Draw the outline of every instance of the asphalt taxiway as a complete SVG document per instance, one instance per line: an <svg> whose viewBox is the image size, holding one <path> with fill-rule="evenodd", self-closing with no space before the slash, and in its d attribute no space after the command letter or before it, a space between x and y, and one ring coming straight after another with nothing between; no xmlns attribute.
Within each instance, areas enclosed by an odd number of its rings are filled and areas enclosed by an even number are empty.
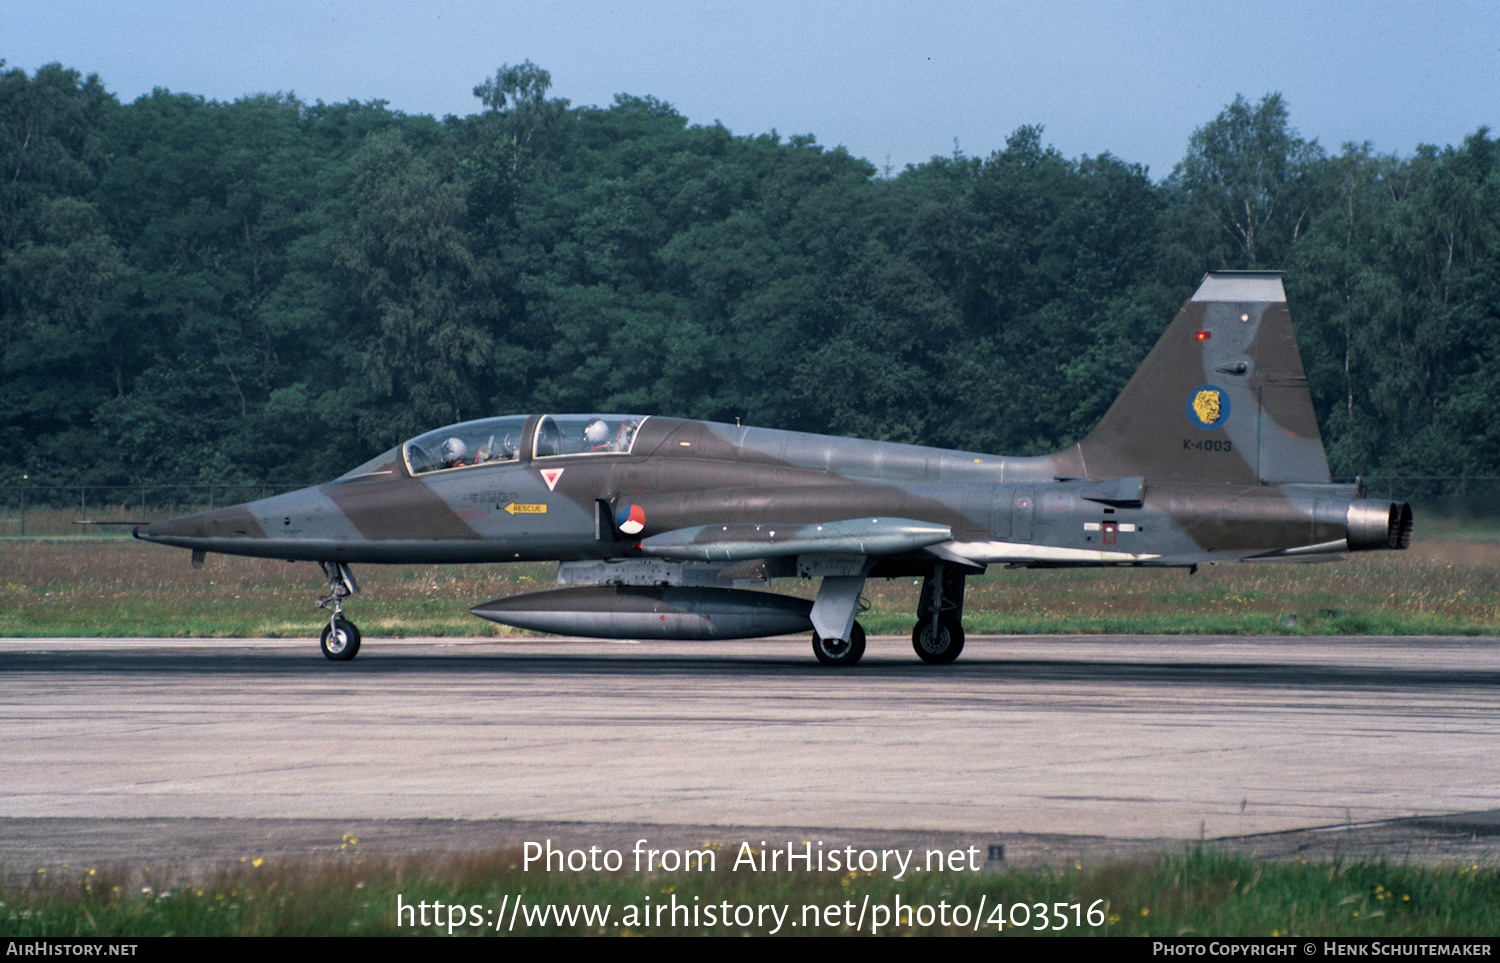
<svg viewBox="0 0 1500 963"><path fill-rule="evenodd" d="M156 825L164 820L319 821L328 831L377 819L614 827L626 837L642 825L691 826L690 836L718 827L839 827L850 832L931 832L1000 840L1011 834L1146 841L1244 837L1500 808L1500 771L1493 758L1500 730L1500 647L1493 638L1091 637L972 637L959 663L942 668L919 664L905 638L874 637L859 667L830 670L815 663L805 639L717 643L618 643L548 639L469 641L369 639L353 663L327 663L311 640L0 640L0 822L23 835L41 825Z"/></svg>

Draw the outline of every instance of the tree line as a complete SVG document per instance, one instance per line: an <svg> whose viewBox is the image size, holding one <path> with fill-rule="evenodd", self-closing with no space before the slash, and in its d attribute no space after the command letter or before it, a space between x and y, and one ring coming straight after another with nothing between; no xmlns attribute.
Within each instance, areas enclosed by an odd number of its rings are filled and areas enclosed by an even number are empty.
<svg viewBox="0 0 1500 963"><path fill-rule="evenodd" d="M1041 126L1021 126L989 157L937 157L892 176L811 136L736 135L720 125L693 125L661 100L621 94L606 108L551 99L549 74L530 62L504 67L475 89L476 113L440 119L397 113L382 103L307 104L282 94L223 103L161 89L123 105L97 78L54 64L29 74L0 65L0 431L11 476L61 484L322 480L413 434L457 419L543 410L657 413L1014 454L1054 451L1089 431L1207 269L1282 268L1334 474L1500 475L1500 371L1500 186L1496 142L1483 127L1457 146L1420 146L1407 158L1346 144L1336 155L1298 135L1280 96L1236 100L1192 135L1182 162L1159 184L1140 166L1110 155L1068 159L1047 144Z"/></svg>

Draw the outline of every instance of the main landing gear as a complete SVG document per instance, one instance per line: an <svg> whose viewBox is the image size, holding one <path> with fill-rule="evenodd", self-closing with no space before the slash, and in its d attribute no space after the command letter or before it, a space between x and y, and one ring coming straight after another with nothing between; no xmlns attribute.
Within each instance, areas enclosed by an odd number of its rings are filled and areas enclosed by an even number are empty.
<svg viewBox="0 0 1500 963"><path fill-rule="evenodd" d="M912 633L913 647L918 657L928 664L949 664L956 660L963 649L965 638L961 622L965 579L965 573L955 565L934 564L933 573L924 579L918 607L918 619Z"/></svg>
<svg viewBox="0 0 1500 963"><path fill-rule="evenodd" d="M824 575L810 615L814 630L812 641L813 651L819 662L828 666L852 666L858 663L866 650L865 630L854 620L859 610L860 598L866 578L864 574L852 575ZM866 561L859 571L867 571L869 566Z"/></svg>
<svg viewBox="0 0 1500 963"><path fill-rule="evenodd" d="M829 666L852 666L862 658L866 648L866 639L864 630L858 622L854 622L847 640L836 638L825 639L815 631L812 638L813 651L819 662Z"/></svg>
<svg viewBox="0 0 1500 963"><path fill-rule="evenodd" d="M316 604L320 608L332 608L329 623L322 630L320 643L322 651L326 658L336 661L352 660L360 649L361 635L354 623L343 617L343 600L360 591L349 565L341 562L318 562L328 581L330 593L318 599Z"/></svg>
<svg viewBox="0 0 1500 963"><path fill-rule="evenodd" d="M936 563L923 582L912 639L914 651L923 662L937 665L953 663L963 651L965 639L962 621L965 580L969 570L956 564ZM824 575L811 612L814 629L812 640L814 654L820 663L830 666L852 666L859 662L866 649L865 631L856 619L866 575Z"/></svg>

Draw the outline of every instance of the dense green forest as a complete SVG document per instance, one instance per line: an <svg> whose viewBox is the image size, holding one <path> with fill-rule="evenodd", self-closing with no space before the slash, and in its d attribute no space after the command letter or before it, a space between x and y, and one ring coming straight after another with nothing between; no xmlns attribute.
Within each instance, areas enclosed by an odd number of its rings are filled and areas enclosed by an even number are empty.
<svg viewBox="0 0 1500 963"><path fill-rule="evenodd" d="M1016 454L1040 453L1076 440L1092 426L1206 269L1282 268L1334 474L1500 475L1500 252L1500 145L1481 127L1460 146L1420 146L1407 158L1346 144L1337 154L1299 137L1280 96L1236 100L1194 133L1182 161L1163 182L1113 155L1068 159L1047 145L1042 126L1020 127L989 157L939 157L891 176L810 136L736 135L721 126L695 126L658 99L621 95L606 109L549 98L550 76L532 63L505 67L475 89L476 113L442 120L393 112L382 103L308 104L277 94L222 103L160 89L125 106L96 78L53 64L30 74L0 65L0 434L13 484L28 473L34 484L323 480L413 433L458 419L539 409L659 413Z"/></svg>

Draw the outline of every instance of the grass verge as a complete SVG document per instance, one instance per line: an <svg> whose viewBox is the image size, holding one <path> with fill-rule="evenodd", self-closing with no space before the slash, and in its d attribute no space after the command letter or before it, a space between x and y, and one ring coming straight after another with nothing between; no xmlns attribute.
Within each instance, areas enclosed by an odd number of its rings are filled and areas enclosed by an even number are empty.
<svg viewBox="0 0 1500 963"><path fill-rule="evenodd" d="M1325 564L1228 564L1204 567L1194 574L1178 569L995 570L967 582L965 626L970 633L1335 634L1500 634L1500 541L1455 537L1427 540L1402 553L1368 553ZM311 603L322 592L321 576L314 565L210 555L204 569L191 569L186 552L121 539L12 541L0 555L0 636L311 637L325 617ZM366 636L495 636L515 633L468 615L467 608L493 598L552 587L552 565L475 565L471 566L356 566L364 592L349 607ZM871 607L860 619L870 634L909 633L919 586L911 579L869 581L865 593ZM781 580L772 589L811 597L816 582Z"/></svg>
<svg viewBox="0 0 1500 963"><path fill-rule="evenodd" d="M41 874L0 886L0 933L12 937L118 936L471 935L502 933L537 935L759 935L918 934L1168 936L1472 936L1500 932L1500 871L1475 867L1427 868L1358 862L1268 864L1202 849L1155 860L1038 871L913 873L900 882L882 874L730 871L734 850L719 849L717 871L674 874L527 872L518 849L437 860L369 861L347 837L340 855L323 863L278 864L251 859L220 868L198 883L163 872L89 868Z"/></svg>

